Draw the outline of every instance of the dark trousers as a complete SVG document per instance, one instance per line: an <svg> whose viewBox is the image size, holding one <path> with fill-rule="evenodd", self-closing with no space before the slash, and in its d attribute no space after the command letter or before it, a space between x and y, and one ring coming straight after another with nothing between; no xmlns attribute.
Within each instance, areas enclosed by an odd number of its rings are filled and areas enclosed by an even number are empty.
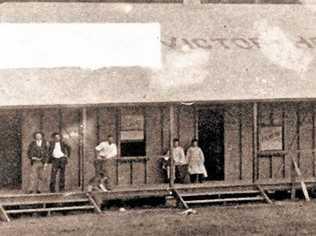
<svg viewBox="0 0 316 236"><path fill-rule="evenodd" d="M113 188L112 177L111 179L112 173L114 160L110 159L101 159L103 160L98 159L96 160L95 161L95 175L97 176L101 174L99 173L103 173L105 178L104 183L105 187L109 190L110 190Z"/></svg>
<svg viewBox="0 0 316 236"><path fill-rule="evenodd" d="M176 181L177 183L181 183L186 184L184 183L189 183L188 174L188 165L176 165L175 168L175 173Z"/></svg>
<svg viewBox="0 0 316 236"><path fill-rule="evenodd" d="M52 163L52 167L50 183L50 192L56 192L56 180L58 172L59 172L59 191L64 191L65 189L65 172L67 161L67 159L63 157L61 158L53 158Z"/></svg>
<svg viewBox="0 0 316 236"><path fill-rule="evenodd" d="M192 174L190 175L191 183L202 183L203 179L203 174Z"/></svg>

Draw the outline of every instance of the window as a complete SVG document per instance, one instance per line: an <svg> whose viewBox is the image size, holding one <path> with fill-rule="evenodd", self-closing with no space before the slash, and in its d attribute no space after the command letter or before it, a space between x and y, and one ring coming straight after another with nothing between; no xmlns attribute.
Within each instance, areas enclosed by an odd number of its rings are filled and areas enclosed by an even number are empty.
<svg viewBox="0 0 316 236"><path fill-rule="evenodd" d="M282 139L283 141L282 132L282 126L269 126L265 127L261 127L260 129L259 136L259 147L260 151L264 151L281 150L283 149L283 144Z"/></svg>
<svg viewBox="0 0 316 236"><path fill-rule="evenodd" d="M259 137L259 151L280 151L284 149L284 139L283 135L284 123L284 113L282 105L276 104L267 103L265 104L259 104L259 129L258 133Z"/></svg>
<svg viewBox="0 0 316 236"><path fill-rule="evenodd" d="M143 109L135 108L129 108L121 110L120 137L121 146L120 144L121 152L121 156L126 156L128 157L133 156L137 157L138 156L146 156L145 137L145 129L144 131L145 121Z"/></svg>

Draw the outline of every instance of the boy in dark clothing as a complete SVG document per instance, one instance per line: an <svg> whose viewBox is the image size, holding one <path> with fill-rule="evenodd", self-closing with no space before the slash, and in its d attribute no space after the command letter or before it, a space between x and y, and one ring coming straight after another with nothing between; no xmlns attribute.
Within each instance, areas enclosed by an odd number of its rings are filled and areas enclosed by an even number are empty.
<svg viewBox="0 0 316 236"><path fill-rule="evenodd" d="M43 171L47 165L48 159L48 145L46 141L44 139L44 134L41 132L35 132L33 136L34 139L30 144L28 148L27 154L29 159L30 159L31 164L31 168L30 185L29 193L40 193L40 187L43 177Z"/></svg>

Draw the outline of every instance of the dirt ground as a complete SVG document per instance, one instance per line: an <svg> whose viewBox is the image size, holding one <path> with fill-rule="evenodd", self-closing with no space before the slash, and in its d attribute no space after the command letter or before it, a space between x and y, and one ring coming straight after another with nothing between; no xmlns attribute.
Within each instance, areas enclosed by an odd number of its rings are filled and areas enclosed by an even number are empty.
<svg viewBox="0 0 316 236"><path fill-rule="evenodd" d="M93 214L88 214L44 217L34 218L24 218L16 219L9 223L0 223L0 236L30 235L34 236L55 235L61 236L66 235L76 236L83 235L87 236L108 235L159 235L163 236L170 235L225 235L229 236L234 235L316 235L316 199L309 203L303 201L295 202L284 201L274 203L273 205L259 204L232 206L216 206L200 208L194 208L198 213L190 215L181 215L182 210L178 209L163 208L147 209L129 209L123 212L117 210L110 210L101 215Z"/></svg>

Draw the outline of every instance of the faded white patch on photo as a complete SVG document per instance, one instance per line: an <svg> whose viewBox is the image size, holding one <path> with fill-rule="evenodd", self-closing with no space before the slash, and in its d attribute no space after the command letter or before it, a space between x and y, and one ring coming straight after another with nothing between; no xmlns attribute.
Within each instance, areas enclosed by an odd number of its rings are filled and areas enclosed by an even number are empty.
<svg viewBox="0 0 316 236"><path fill-rule="evenodd" d="M272 26L268 24L267 20L262 20L254 23L254 28L258 31L259 37L259 42L261 51L266 58L274 64L287 69L292 70L298 73L303 73L308 70L308 68L313 59L312 54L301 48L296 47L295 43L297 39L296 36L291 35L280 28L276 26Z"/></svg>
<svg viewBox="0 0 316 236"><path fill-rule="evenodd" d="M314 0L301 0L301 4L314 12L316 12L316 1Z"/></svg>
<svg viewBox="0 0 316 236"><path fill-rule="evenodd" d="M175 88L189 88L193 86L202 84L204 80L209 74L209 52L204 50L190 50L185 49L181 50L175 51L170 51L165 55L162 68L158 70L155 70L151 80L151 87L154 88L170 89Z"/></svg>
<svg viewBox="0 0 316 236"><path fill-rule="evenodd" d="M124 67L135 66L159 68L161 56L160 47L160 23L79 23L52 23L30 24L2 23L0 26L0 69L17 68L47 68L70 67L79 67L91 69L96 69L106 67Z"/></svg>
<svg viewBox="0 0 316 236"><path fill-rule="evenodd" d="M111 8L118 12L122 12L126 14L129 14L133 9L133 5L128 3L118 3L111 5Z"/></svg>

